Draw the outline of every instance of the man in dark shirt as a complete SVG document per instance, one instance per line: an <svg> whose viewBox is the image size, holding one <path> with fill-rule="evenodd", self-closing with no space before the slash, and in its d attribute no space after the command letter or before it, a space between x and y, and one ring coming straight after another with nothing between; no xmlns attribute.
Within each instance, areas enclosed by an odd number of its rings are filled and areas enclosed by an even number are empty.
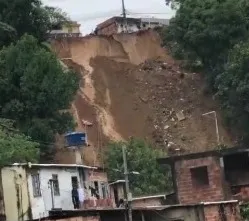
<svg viewBox="0 0 249 221"><path fill-rule="evenodd" d="M76 186L74 186L71 193L72 195L72 200L74 207L74 209L79 209L80 204L79 199L78 191Z"/></svg>
<svg viewBox="0 0 249 221"><path fill-rule="evenodd" d="M91 195L95 197L97 198L95 199L100 199L100 197L98 191L94 188L90 186L89 187L91 191Z"/></svg>

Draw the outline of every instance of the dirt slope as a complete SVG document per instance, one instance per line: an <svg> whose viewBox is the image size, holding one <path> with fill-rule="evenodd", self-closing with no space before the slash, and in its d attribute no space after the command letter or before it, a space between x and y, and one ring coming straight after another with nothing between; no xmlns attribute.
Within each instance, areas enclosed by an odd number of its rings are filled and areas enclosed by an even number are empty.
<svg viewBox="0 0 249 221"><path fill-rule="evenodd" d="M85 130L81 120L86 120L94 124L87 129L89 140L91 146L85 150L84 161L90 164L96 163L97 154L101 153L101 148L110 140L125 140L131 136L145 138L166 149L174 150L179 148L185 151L198 151L207 149L216 145L215 123L213 119L202 117L202 114L217 109L215 102L209 97L203 95L204 82L199 74L191 73L186 73L171 59L160 45L160 40L157 34L151 31L132 34L121 34L110 37L92 36L81 38L57 40L51 44L58 56L65 64L81 73L82 77L81 87L72 106L72 111L78 123L78 130ZM219 122L221 141L226 144L231 144L230 137ZM185 117L181 122L178 117ZM59 152L59 159L63 158Z"/></svg>

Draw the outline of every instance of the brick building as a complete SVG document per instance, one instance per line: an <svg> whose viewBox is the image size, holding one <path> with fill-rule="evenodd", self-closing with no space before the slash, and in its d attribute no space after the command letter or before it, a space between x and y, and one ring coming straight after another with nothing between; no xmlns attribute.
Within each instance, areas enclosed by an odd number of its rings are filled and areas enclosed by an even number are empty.
<svg viewBox="0 0 249 221"><path fill-rule="evenodd" d="M151 28L152 29L156 27L160 27L164 26L169 25L169 19L146 18L127 18L125 22L123 18L124 17L115 16L101 23L96 27L95 32L98 35L111 35L120 33L125 32L131 33L136 32L140 30L146 30ZM127 25L124 24L127 23Z"/></svg>
<svg viewBox="0 0 249 221"><path fill-rule="evenodd" d="M173 183L176 197L176 203L184 204L188 204L202 202L210 202L237 199L241 201L249 201L249 149L243 148L231 148L217 151L210 151L206 152L181 155L158 159L159 163L170 165L172 170Z"/></svg>

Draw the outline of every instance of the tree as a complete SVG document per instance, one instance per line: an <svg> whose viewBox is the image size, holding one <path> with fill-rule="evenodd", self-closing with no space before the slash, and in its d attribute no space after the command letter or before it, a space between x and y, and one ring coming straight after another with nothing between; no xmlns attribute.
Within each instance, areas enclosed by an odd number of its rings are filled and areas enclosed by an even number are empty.
<svg viewBox="0 0 249 221"><path fill-rule="evenodd" d="M20 163L25 163L30 162L35 163L38 161L39 157L39 150L38 148L39 144L30 140L30 138L25 136L18 131L13 127L13 122L5 119L0 119L0 166L7 165L5 164Z"/></svg>
<svg viewBox="0 0 249 221"><path fill-rule="evenodd" d="M5 23L0 21L0 47L6 44L10 44L12 40L13 41L17 36L17 34L15 29L9 25Z"/></svg>
<svg viewBox="0 0 249 221"><path fill-rule="evenodd" d="M67 109L70 105L78 88L78 76L72 71L65 71L57 59L55 55L39 46L38 40L31 36L25 35L17 43L4 48L0 52L0 115L9 119L15 120L18 128L26 135L46 146L53 142L55 133L63 133L70 129L74 128L74 124L71 114L62 110ZM40 150L42 153L46 152L45 148Z"/></svg>
<svg viewBox="0 0 249 221"><path fill-rule="evenodd" d="M47 14L47 15L49 18L49 30L57 29L61 29L63 24L66 24L70 22L70 19L66 13L64 12L59 8L57 8L45 6L44 9Z"/></svg>
<svg viewBox="0 0 249 221"><path fill-rule="evenodd" d="M239 0L235 2L232 0L226 0L222 1L218 0L181 0L175 18L171 19L170 26L165 30L164 41L169 47L172 50L178 49L184 58L192 62L200 61L203 66L206 74L212 86L218 73L220 73L226 61L229 50L236 44L248 38L248 10L249 2L244 0Z"/></svg>
<svg viewBox="0 0 249 221"><path fill-rule="evenodd" d="M132 139L127 142L114 142L109 144L108 148L106 161L108 170L108 175L110 180L124 179L124 175L116 170L124 171L123 165L122 150L122 145L126 145L127 149L127 162L129 171L136 171L140 173L140 175L130 175L129 177L131 189L133 194L136 195L146 194L165 193L171 189L170 174L168 168L163 168L157 163L156 159L163 154L159 151L152 148L149 144L142 140L136 139Z"/></svg>
<svg viewBox="0 0 249 221"><path fill-rule="evenodd" d="M17 40L26 33L32 35L39 40L39 42L46 40L47 33L54 27L59 25L70 20L67 15L58 8L43 6L40 0L14 0L8 1L4 0L0 0L0 48L4 45L8 45L9 43ZM10 32L1 32L1 23L7 25L10 30L15 32L15 37L7 35Z"/></svg>
<svg viewBox="0 0 249 221"><path fill-rule="evenodd" d="M17 32L18 38L27 33L31 34L40 40L45 40L45 35L48 29L49 20L47 15L42 5L40 0L11 0L13 1L0 0L0 21L5 23L14 28Z"/></svg>
<svg viewBox="0 0 249 221"><path fill-rule="evenodd" d="M187 60L190 65L196 64L200 64L203 73L208 81L211 91L219 98L225 119L228 125L234 129L235 134L240 134L243 142L249 142L249 105L248 70L247 65L249 61L248 51L249 47L248 39L249 35L249 1L243 0L234 1L230 0L173 0L173 2L177 2L179 6L177 10L176 15L171 21L169 27L162 32L165 44L173 54L178 56L179 59Z"/></svg>
<svg viewBox="0 0 249 221"><path fill-rule="evenodd" d="M226 66L224 72L219 75L216 80L217 94L221 102L224 112L226 119L230 125L232 125L240 132L242 137L244 136L244 140L248 141L249 137L249 65L249 42L245 42L237 45L231 51L229 54L229 58Z"/></svg>

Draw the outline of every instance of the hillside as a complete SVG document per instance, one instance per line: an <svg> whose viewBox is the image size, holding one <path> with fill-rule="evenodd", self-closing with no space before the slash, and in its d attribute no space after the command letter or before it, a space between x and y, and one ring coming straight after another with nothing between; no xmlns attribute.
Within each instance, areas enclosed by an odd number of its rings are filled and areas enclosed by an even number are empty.
<svg viewBox="0 0 249 221"><path fill-rule="evenodd" d="M161 46L160 38L155 32L147 31L139 33L115 35L111 37L97 36L90 36L82 38L71 38L53 41L52 46L57 55L65 64L81 73L82 77L81 87L72 106L72 111L78 124L77 130L86 130L81 120L91 122L93 125L87 129L90 146L84 151L85 162L91 164L96 163L96 159L92 152L103 153L103 148L109 140L123 140L133 136L147 139L157 145L171 151L178 149L185 152L202 151L213 147L217 145L214 120L211 116L202 117L203 113L216 110L218 114L219 127L222 144L232 145L231 138L221 123L218 107L214 100L204 94L205 85L201 75L196 73L188 73L180 69L179 64L173 60ZM56 158L63 162L69 160L70 156L59 151Z"/></svg>

